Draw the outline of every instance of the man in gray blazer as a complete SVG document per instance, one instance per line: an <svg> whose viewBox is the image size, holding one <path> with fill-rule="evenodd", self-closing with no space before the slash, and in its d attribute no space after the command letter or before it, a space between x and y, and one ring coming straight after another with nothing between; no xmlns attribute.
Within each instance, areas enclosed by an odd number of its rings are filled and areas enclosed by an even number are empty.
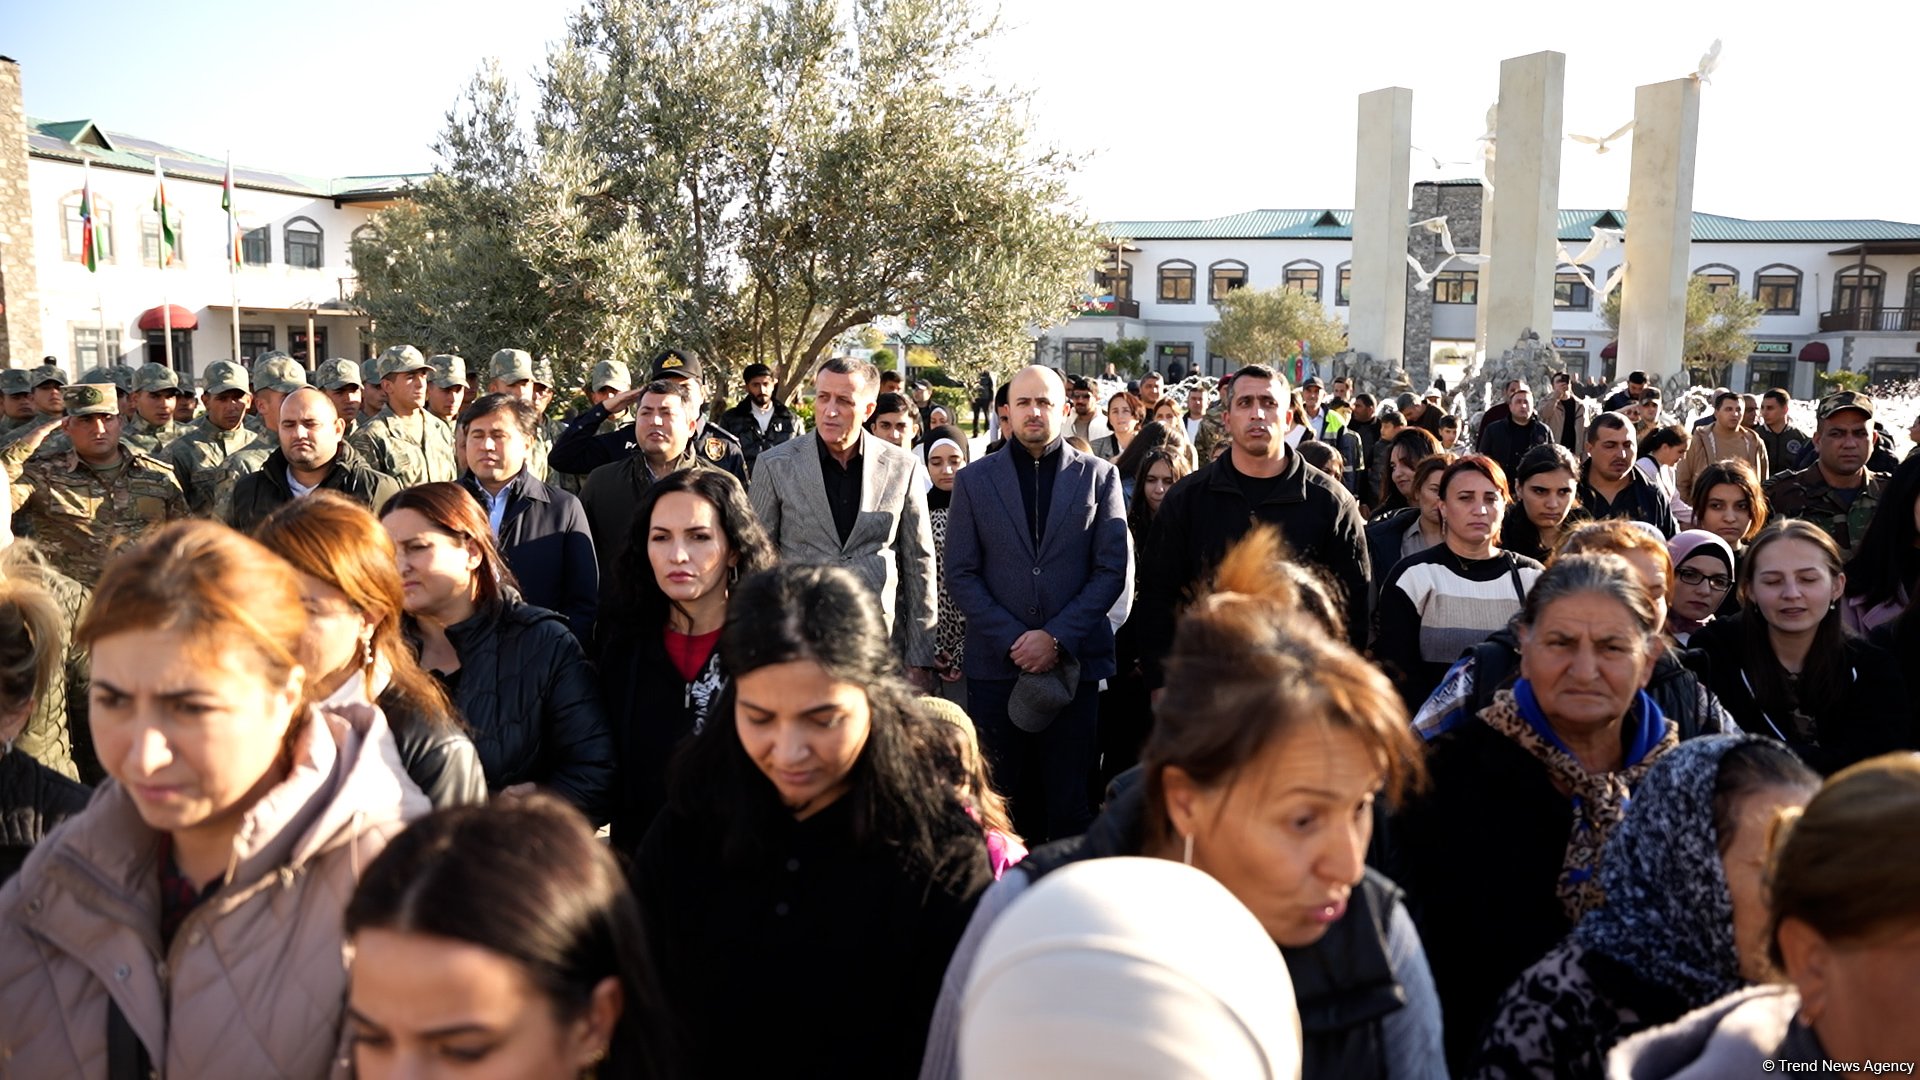
<svg viewBox="0 0 1920 1080"><path fill-rule="evenodd" d="M874 410L878 393L878 372L871 363L839 357L824 363L815 376L814 431L761 452L752 471L750 501L785 562L806 565L839 565L854 573L875 592L895 641L902 644L907 676L922 691L933 687L937 587L930 519L917 457L868 433L862 424Z"/></svg>
<svg viewBox="0 0 1920 1080"><path fill-rule="evenodd" d="M1062 432L1068 417L1067 388L1057 373L1043 367L1027 367L1008 384L1010 440L1006 448L960 470L953 489L945 546L947 591L966 617L965 670L969 708L997 782L1012 799L1017 829L1031 842L1080 835L1092 823L1088 781L1097 764L1098 684L1116 673L1113 627L1107 616L1132 577L1132 552L1119 476L1112 463L1065 445ZM1010 709L1021 677L1056 673L1064 662L1072 676L1071 699L1039 731L1032 713Z"/></svg>

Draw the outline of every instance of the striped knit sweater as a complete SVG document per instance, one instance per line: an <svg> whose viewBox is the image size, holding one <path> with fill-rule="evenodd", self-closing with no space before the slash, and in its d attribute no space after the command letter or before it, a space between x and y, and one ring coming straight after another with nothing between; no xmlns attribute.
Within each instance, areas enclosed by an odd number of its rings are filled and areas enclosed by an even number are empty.
<svg viewBox="0 0 1920 1080"><path fill-rule="evenodd" d="M1540 562L1511 552L1497 551L1490 559L1463 559L1443 543L1400 561L1381 585L1373 653L1391 674L1410 710L1416 710L1464 651L1507 625L1520 609L1523 594L1544 571Z"/></svg>

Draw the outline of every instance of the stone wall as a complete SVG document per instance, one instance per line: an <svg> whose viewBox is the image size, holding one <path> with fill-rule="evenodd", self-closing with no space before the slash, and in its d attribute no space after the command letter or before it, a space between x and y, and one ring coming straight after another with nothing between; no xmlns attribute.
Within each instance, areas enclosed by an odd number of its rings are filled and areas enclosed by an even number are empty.
<svg viewBox="0 0 1920 1080"><path fill-rule="evenodd" d="M1481 248L1482 187L1477 184L1449 184L1419 183L1412 188L1410 222L1445 216L1457 251L1476 252ZM1407 282L1407 314L1404 352L1406 380L1418 391L1431 384L1430 363L1434 301L1430 290L1416 290L1410 267ZM1425 268L1433 268L1444 254L1439 235L1422 230L1409 233L1409 253ZM1448 269L1468 269L1464 264L1455 263Z"/></svg>
<svg viewBox="0 0 1920 1080"><path fill-rule="evenodd" d="M10 367L28 367L37 364L43 352L40 306L34 260L33 220L28 179L28 131L25 119L20 66L11 58L0 56L0 355Z"/></svg>

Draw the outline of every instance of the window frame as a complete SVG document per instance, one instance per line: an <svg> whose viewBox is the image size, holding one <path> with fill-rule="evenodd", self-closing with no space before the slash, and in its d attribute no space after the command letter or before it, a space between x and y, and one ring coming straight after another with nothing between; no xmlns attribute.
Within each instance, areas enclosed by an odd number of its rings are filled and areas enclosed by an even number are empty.
<svg viewBox="0 0 1920 1080"><path fill-rule="evenodd" d="M1579 271L1586 269L1591 277L1591 269L1571 266L1564 266L1556 271L1554 282L1554 309L1564 311L1591 312L1593 304L1593 291L1581 277ZM1569 285L1569 303L1561 304L1561 285ZM1573 297L1584 294L1584 303L1572 303Z"/></svg>
<svg viewBox="0 0 1920 1080"><path fill-rule="evenodd" d="M240 328L240 336L241 362L251 368L252 362L276 348L276 328L269 324L243 324ZM258 337L264 333L264 343ZM265 348L255 348L263 343Z"/></svg>
<svg viewBox="0 0 1920 1080"><path fill-rule="evenodd" d="M79 212L83 194L83 190L77 189L62 197L60 205L63 257L65 261L84 264L84 251L78 251L82 226ZM99 240L97 256L98 262L103 264L118 262L113 229L113 210L111 202L95 191L92 196L95 235Z"/></svg>
<svg viewBox="0 0 1920 1080"><path fill-rule="evenodd" d="M1114 267L1113 263L1110 259L1095 270L1094 285L1096 296L1111 292L1116 302L1133 300L1133 268L1131 263L1122 259L1118 271Z"/></svg>
<svg viewBox="0 0 1920 1080"><path fill-rule="evenodd" d="M1785 264L1769 264L1754 273L1753 298L1762 305L1762 315L1798 315L1802 304L1804 284L1804 275L1798 268ZM1791 307L1772 307L1762 297L1762 289L1779 289L1778 280L1791 278L1793 303ZM1786 271L1783 273L1770 273L1770 271Z"/></svg>
<svg viewBox="0 0 1920 1080"><path fill-rule="evenodd" d="M323 270L326 266L324 248L325 236L323 228L310 218L302 216L291 218L281 226L283 264L292 269ZM293 260L296 247L304 250L309 245L306 240L295 241L295 234L311 232L314 238L311 244L315 261L310 264ZM303 222L310 228L297 230L296 225Z"/></svg>
<svg viewBox="0 0 1920 1080"><path fill-rule="evenodd" d="M1708 281L1709 293L1716 293L1724 290L1736 292L1740 290L1740 273L1736 268L1723 264L1713 263L1700 266L1691 271L1690 277L1698 277ZM1727 278L1727 284L1719 285L1714 282L1718 278Z"/></svg>
<svg viewBox="0 0 1920 1080"><path fill-rule="evenodd" d="M1430 292L1435 306L1477 306L1478 269L1468 268L1443 270L1436 274L1430 284ZM1443 299L1443 294L1457 296L1452 299ZM1451 287L1443 290L1443 285Z"/></svg>
<svg viewBox="0 0 1920 1080"><path fill-rule="evenodd" d="M1324 268L1321 263L1308 259L1296 259L1285 264L1282 269L1282 287L1308 295L1317 302L1321 301L1324 278ZM1310 272L1313 284L1312 289L1296 288L1296 282L1304 279Z"/></svg>
<svg viewBox="0 0 1920 1080"><path fill-rule="evenodd" d="M1351 306L1352 263L1349 259L1338 264L1336 268L1336 282L1334 302L1334 306L1339 307Z"/></svg>
<svg viewBox="0 0 1920 1080"><path fill-rule="evenodd" d="M271 223L249 230L243 231L241 235L241 263L242 267L271 265L273 248ZM251 256L257 241L260 256L257 260Z"/></svg>
<svg viewBox="0 0 1920 1080"><path fill-rule="evenodd" d="M117 326L106 327L106 342L110 344L114 354L111 360L104 360L101 355L101 328L96 324L77 322L69 324L69 336L76 373L119 363L125 354L121 328ZM89 352L93 358L90 362L84 358Z"/></svg>
<svg viewBox="0 0 1920 1080"><path fill-rule="evenodd" d="M140 215L141 265L147 268L163 268L159 260L159 252L161 228L158 212L146 211ZM173 265L186 265L183 223L183 216L177 209L169 207L173 222L175 241L173 249Z"/></svg>
<svg viewBox="0 0 1920 1080"><path fill-rule="evenodd" d="M1249 269L1245 262L1235 259L1224 259L1216 261L1209 266L1209 303L1216 305L1227 293L1249 286ZM1237 269L1238 284L1227 284L1225 288L1220 287L1223 282L1231 282Z"/></svg>
<svg viewBox="0 0 1920 1080"><path fill-rule="evenodd" d="M173 369L183 380L193 374L192 347L193 330L174 328ZM149 330L142 332L143 345L147 350L147 361L164 365L166 357L163 330Z"/></svg>
<svg viewBox="0 0 1920 1080"><path fill-rule="evenodd" d="M1834 274L1832 313L1866 310L1859 302L1861 289L1871 283L1876 300L1872 306L1875 310L1885 307L1885 289L1887 276L1884 270L1872 264L1865 264L1864 271L1858 262L1849 264ZM1844 291L1853 290L1855 300L1854 307L1843 307L1840 301Z"/></svg>
<svg viewBox="0 0 1920 1080"><path fill-rule="evenodd" d="M1163 375L1168 371L1171 363L1177 360L1182 363L1183 371L1188 375L1193 374L1194 348L1192 342L1160 342L1155 344L1155 371Z"/></svg>
<svg viewBox="0 0 1920 1080"><path fill-rule="evenodd" d="M1156 297L1158 303L1191 305L1196 303L1197 267L1192 261L1183 259L1168 259L1158 264L1156 268ZM1186 281L1185 297L1170 296L1168 286L1170 282ZM1184 272L1184 278L1172 276L1170 272Z"/></svg>

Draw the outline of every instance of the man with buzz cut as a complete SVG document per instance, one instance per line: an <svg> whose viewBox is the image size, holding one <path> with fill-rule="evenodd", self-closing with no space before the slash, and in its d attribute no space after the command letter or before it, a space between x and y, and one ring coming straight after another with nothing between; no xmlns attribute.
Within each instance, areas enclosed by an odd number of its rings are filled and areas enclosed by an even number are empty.
<svg viewBox="0 0 1920 1080"><path fill-rule="evenodd" d="M229 457L251 446L262 437L243 426L251 403L251 386L248 372L234 361L217 361L206 368L203 399L207 413L181 436L171 441L166 448L167 461L173 466L192 514L210 517L215 511L220 481Z"/></svg>
<svg viewBox="0 0 1920 1080"><path fill-rule="evenodd" d="M132 394L134 413L126 422L123 439L150 456L158 456L175 439L184 434L186 429L174 419L181 390L177 374L163 363L147 363L134 372Z"/></svg>
<svg viewBox="0 0 1920 1080"><path fill-rule="evenodd" d="M455 425L462 410L471 397L471 390L467 375L466 361L462 357L452 354L437 354L427 359L433 370L428 384L427 395L427 410L451 426Z"/></svg>
<svg viewBox="0 0 1920 1080"><path fill-rule="evenodd" d="M393 476L404 488L431 482L450 482L457 479L452 427L425 409L427 382L433 369L419 350L409 345L395 345L382 352L377 369L387 405L368 424L350 436L349 442L374 470Z"/></svg>
<svg viewBox="0 0 1920 1080"><path fill-rule="evenodd" d="M120 442L123 422L114 390L108 385L84 383L62 388L63 417L58 426L71 444L63 454L32 459L56 426L49 424L36 425L0 455L10 483L13 510L32 526L33 535L56 569L86 586L94 585L108 556L119 546L136 541L152 529L188 515L186 500L174 475L165 465Z"/></svg>

